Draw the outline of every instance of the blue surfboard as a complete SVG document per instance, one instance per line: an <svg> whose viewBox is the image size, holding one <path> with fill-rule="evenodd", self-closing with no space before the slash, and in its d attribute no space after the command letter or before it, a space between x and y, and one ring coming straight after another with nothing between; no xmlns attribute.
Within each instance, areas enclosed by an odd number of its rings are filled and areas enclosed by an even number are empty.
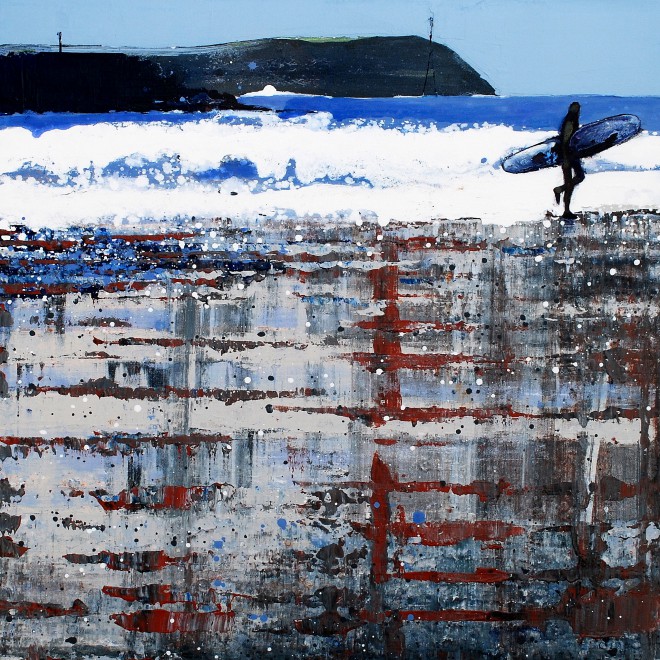
<svg viewBox="0 0 660 660"><path fill-rule="evenodd" d="M587 158L628 140L641 133L641 121L637 116L629 114L621 114L584 125L577 130L571 138L569 148L577 158ZM502 161L502 168L508 173L522 173L535 171L561 164L561 157L559 151L559 136L555 136L535 145L522 149L510 155Z"/></svg>

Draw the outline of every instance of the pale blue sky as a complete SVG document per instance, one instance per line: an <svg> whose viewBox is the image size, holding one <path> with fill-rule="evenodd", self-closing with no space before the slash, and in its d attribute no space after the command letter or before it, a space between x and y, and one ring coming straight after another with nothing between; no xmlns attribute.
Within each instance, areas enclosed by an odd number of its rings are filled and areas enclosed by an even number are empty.
<svg viewBox="0 0 660 660"><path fill-rule="evenodd" d="M65 43L155 47L178 45L199 45L272 36L353 36L426 34L428 15L435 13L435 39L453 48L493 84L500 94L562 94L585 93L625 95L660 95L660 36L660 0L235 0L0 0L0 43L56 43L56 31L63 30Z"/></svg>

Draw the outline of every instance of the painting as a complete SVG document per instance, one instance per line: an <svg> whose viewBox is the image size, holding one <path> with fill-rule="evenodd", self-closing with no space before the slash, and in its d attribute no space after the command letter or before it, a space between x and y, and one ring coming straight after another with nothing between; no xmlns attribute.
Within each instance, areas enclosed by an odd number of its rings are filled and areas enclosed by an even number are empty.
<svg viewBox="0 0 660 660"><path fill-rule="evenodd" d="M453 3L384 0L128 2L4 0L0 13L0 160L0 656L9 660L119 660L515 658L660 658L660 212L660 101L657 3L633 0L620 6L588 0L458 0Z"/></svg>

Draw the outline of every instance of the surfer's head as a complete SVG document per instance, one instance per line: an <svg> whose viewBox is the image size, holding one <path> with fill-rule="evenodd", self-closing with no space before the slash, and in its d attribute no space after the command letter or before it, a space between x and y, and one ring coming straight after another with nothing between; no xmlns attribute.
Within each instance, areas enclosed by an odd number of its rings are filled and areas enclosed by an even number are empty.
<svg viewBox="0 0 660 660"><path fill-rule="evenodd" d="M572 102L569 107L569 111L568 109L569 114L577 116L578 114L579 116L580 108L580 104L577 102Z"/></svg>

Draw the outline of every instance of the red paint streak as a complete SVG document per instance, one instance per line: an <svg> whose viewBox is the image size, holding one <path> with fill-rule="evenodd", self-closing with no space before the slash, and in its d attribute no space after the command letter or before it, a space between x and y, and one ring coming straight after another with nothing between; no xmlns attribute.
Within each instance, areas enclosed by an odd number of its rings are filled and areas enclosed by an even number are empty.
<svg viewBox="0 0 660 660"><path fill-rule="evenodd" d="M167 566L184 564L195 558L195 554L184 555L179 557L170 557L162 551L129 552L117 553L106 551L102 551L94 555L86 555L75 553L63 555L66 560L75 564L106 564L110 570L125 571L136 570L140 572L151 572L161 570Z"/></svg>
<svg viewBox="0 0 660 660"><path fill-rule="evenodd" d="M378 369L389 370L404 369L419 370L438 369L449 364L472 363L476 362L474 356L460 354L456 355L448 354L432 354L424 353L420 354L387 352L378 348L376 338L374 338L374 353L354 353L347 357L360 364L367 365L372 372ZM483 364L486 360L479 360Z"/></svg>
<svg viewBox="0 0 660 660"><path fill-rule="evenodd" d="M622 499L633 497L637 494L638 490L637 484L621 483L619 494Z"/></svg>
<svg viewBox="0 0 660 660"><path fill-rule="evenodd" d="M463 252L483 251L487 246L486 241L469 244L453 239L446 240L436 236L416 236L398 241L401 247L413 252L427 250L452 251ZM426 244L430 244L429 248Z"/></svg>
<svg viewBox="0 0 660 660"><path fill-rule="evenodd" d="M368 273L373 287L373 295L372 297L374 301L384 301L393 306L398 297L398 290L399 270L397 265L385 265L380 268L375 268ZM398 258L395 249L384 250L391 253L383 256L389 261L394 261Z"/></svg>
<svg viewBox="0 0 660 660"><path fill-rule="evenodd" d="M494 622L524 620L535 626L541 625L549 620L558 619L567 621L578 636L582 638L617 638L633 634L651 633L657 630L660 613L660 595L646 583L640 587L620 594L614 589L599 587L592 589L576 586L569 586L558 605L546 610L531 608L517 613L509 612L469 610L442 610L438 611L416 610L405 610L395 613L405 621L411 616L413 621L473 621Z"/></svg>
<svg viewBox="0 0 660 660"><path fill-rule="evenodd" d="M136 602L154 604L171 604L182 601L176 599L171 589L171 585L152 584L139 587L131 587L127 588L110 586L103 586L102 593L114 598L120 598L128 602Z"/></svg>
<svg viewBox="0 0 660 660"><path fill-rule="evenodd" d="M95 498L105 511L115 511L119 510L136 511L146 509L155 511L166 510L188 510L197 504L204 503L212 505L215 501L219 491L228 484L214 483L208 486L200 486L188 487L167 485L158 487L135 487L129 490L123 490L116 496L109 495L104 491L92 491L88 493Z"/></svg>
<svg viewBox="0 0 660 660"><path fill-rule="evenodd" d="M442 482L400 482L376 452L373 457L371 472L371 507L372 523L367 525L354 522L353 527L372 542L371 563L371 579L374 584L381 584L393 578L438 583L475 583L492 584L504 582L511 578L511 574L492 568L477 568L474 573L457 573L430 571L408 571L398 570L392 574L388 572L388 536L391 532L401 540L420 535L427 545L449 545L471 537L481 540L499 539L523 533L523 529L502 523L486 521L470 523L423 524L419 525L406 523L404 519L394 522L390 522L391 512L389 497L390 492L424 492L439 491L460 494L476 494L484 501L508 491L511 485L502 480L497 484L478 481L468 486L464 486Z"/></svg>
<svg viewBox="0 0 660 660"><path fill-rule="evenodd" d="M397 323L399 319L399 311L397 306L399 270L397 265L386 265L381 268L371 271L369 275L373 288L372 298L375 302L386 301L383 315L375 318L373 345L374 358L377 363L379 356L386 360L389 356L402 355L401 347L399 338L388 334L384 331L388 325ZM388 371L377 382L376 397L376 405L386 410L400 410L402 406L399 377L396 372ZM398 260L398 253L395 243L387 242L382 245L384 259L392 262Z"/></svg>
<svg viewBox="0 0 660 660"><path fill-rule="evenodd" d="M369 273L373 288L373 302L386 301L383 315L374 318L375 328L373 343L374 362L379 363L378 356L384 361L397 358L402 359L402 351L399 337L387 332L388 328L400 322L399 310L397 305L399 277L399 269L397 265L389 265ZM387 466L375 454L372 466L372 481L376 482L373 475L378 477L381 490L376 489L373 494L384 501L383 511L374 516L374 551L372 555L372 573L375 582L383 581L387 564L387 528L381 525L389 523L389 504L387 494L381 489L393 482ZM377 408L389 411L400 411L403 403L400 388L399 374L395 371L386 371L377 384L376 401ZM395 243L388 241L382 244L383 258L390 262L398 262L398 248ZM376 546L380 555L377 566L373 561L377 557Z"/></svg>
<svg viewBox="0 0 660 660"><path fill-rule="evenodd" d="M374 480L374 464L378 464L378 470L381 475L387 469L387 479L383 482L387 484L387 492L434 492L453 493L457 495L477 495L482 502L495 499L503 495L512 495L517 492L510 483L501 478L498 482L492 482L477 480L466 485L442 481L404 482L399 481L397 477L392 475L389 468L376 453L372 465L372 482L348 481L333 485L339 485L344 488L372 489L380 487ZM319 482L312 482L296 481L297 484L304 487L319 486ZM362 533L370 527L360 523L353 523L354 528L359 529Z"/></svg>
<svg viewBox="0 0 660 660"><path fill-rule="evenodd" d="M63 295L67 293L73 293L78 291L78 286L71 284L64 284L40 285L24 283L3 283L1 286L2 290L6 295L11 296L23 295L23 296L52 295Z"/></svg>
<svg viewBox="0 0 660 660"><path fill-rule="evenodd" d="M283 258L281 259L279 255L272 255L276 258L289 262L296 260L302 263L329 263L343 260L344 259L340 253L334 251L329 253L321 255L318 255L307 252L300 253L296 255L282 255ZM355 256L359 258L359 254Z"/></svg>
<svg viewBox="0 0 660 660"><path fill-rule="evenodd" d="M593 589L570 587L565 593L557 609L558 616L568 621L577 635L581 637L620 637L631 634L650 633L657 630L660 616L660 595L647 585L617 595L616 589L601 587Z"/></svg>
<svg viewBox="0 0 660 660"><path fill-rule="evenodd" d="M25 259L20 260L20 265L31 270L33 265L58 265L60 266L76 264L80 263L76 260L50 258L34 259L29 260ZM87 264L91 262L86 262ZM6 262L9 264L9 261Z"/></svg>
<svg viewBox="0 0 660 660"><path fill-rule="evenodd" d="M488 420L495 417L532 419L553 418L553 414L545 414L525 413L513 410L512 405L508 404L497 408L482 408L472 409L464 407L452 408L442 408L434 406L419 408L406 407L403 411L395 407L389 408L361 408L340 406L334 407L315 407L274 406L278 410L283 412L292 411L298 411L325 414L332 414L346 417L352 420L360 420L369 425L381 426L390 420L396 420L414 423L435 422L457 418L471 418L481 420Z"/></svg>
<svg viewBox="0 0 660 660"><path fill-rule="evenodd" d="M22 246L39 249L40 248L45 251L54 252L64 251L76 246L78 242L71 240L64 240L60 241L50 240L21 240L13 238L9 240L0 240L0 246L8 246L13 247Z"/></svg>
<svg viewBox="0 0 660 660"><path fill-rule="evenodd" d="M480 480L477 480L465 485L461 484L448 483L443 481L437 482L397 482L396 486L396 490L400 492L435 492L452 493L459 496L470 495L476 495L483 502L496 499L504 494L511 495L515 492L510 483L500 479L497 483Z"/></svg>
<svg viewBox="0 0 660 660"><path fill-rule="evenodd" d="M188 232L176 232L174 233L167 233L140 235L138 234L118 234L110 236L111 240L122 240L127 243L144 242L160 242L166 240L182 240L185 238L193 238L196 234ZM86 238L82 241L87 244L93 244L97 242L94 239Z"/></svg>
<svg viewBox="0 0 660 660"><path fill-rule="evenodd" d="M58 437L46 440L42 437L0 436L0 444L12 446L25 446L37 448L45 446L61 445L79 451L84 451L85 445L92 451L97 451L110 455L117 454L117 449L108 447L109 442L125 445L130 448L137 448L145 444L150 444L155 447L163 447L169 445L192 447L197 447L203 444L230 443L234 440L231 436L216 434L199 434L179 435L171 436L166 433L158 436L123 435L119 434L108 436L98 433L96 438Z"/></svg>
<svg viewBox="0 0 660 660"><path fill-rule="evenodd" d="M390 516L389 491L421 492L439 491L444 492L454 492L458 495L475 494L483 501L507 491L511 485L502 481L496 485L489 482L475 482L467 486L434 482L418 482L402 483L393 477L389 468L375 453L372 464L372 510L373 522L365 535L373 542L372 555L372 579L376 584L388 580L387 567L387 535L390 528ZM480 569L473 574L443 573L430 571L399 573L397 577L435 582L471 582L496 583L509 579L510 575L496 569ZM488 530L484 529L483 533L486 537Z"/></svg>
<svg viewBox="0 0 660 660"><path fill-rule="evenodd" d="M396 356L399 357L403 356L399 339L391 336L381 331L377 331L374 335L373 342L373 353L354 353L348 356L342 356L354 359L359 362L360 356L364 356L365 360L376 362L381 359L385 360L392 359Z"/></svg>
<svg viewBox="0 0 660 660"><path fill-rule="evenodd" d="M133 632L166 634L179 632L186 633L227 633L232 627L235 613L218 611L210 612L173 612L161 609L153 610L142 610L132 613L122 613L110 615L115 623L125 629Z"/></svg>
<svg viewBox="0 0 660 660"><path fill-rule="evenodd" d="M478 521L474 522L460 521L416 524L403 521L390 523L390 533L400 541L404 541L410 538L420 537L422 545L431 546L447 546L454 545L472 537L478 541L502 541L513 536L522 535L525 530L521 527L498 521Z"/></svg>
<svg viewBox="0 0 660 660"><path fill-rule="evenodd" d="M611 501L619 501L627 498L634 497L638 494L639 490L638 484L624 482L610 475L605 475L598 481L598 488L603 499Z"/></svg>
<svg viewBox="0 0 660 660"><path fill-rule="evenodd" d="M34 645L30 645L26 650L26 654L24 660L64 660L64 658L52 656L45 652L44 648Z"/></svg>
<svg viewBox="0 0 660 660"><path fill-rule="evenodd" d="M408 445L412 445L420 447L443 447L448 446L453 443L451 441L437 440L409 440L404 438L398 441Z"/></svg>
<svg viewBox="0 0 660 660"><path fill-rule="evenodd" d="M87 606L77 598L69 609L56 604L48 603L26 602L28 601L15 602L4 600L0 600L0 614L7 615L13 612L12 616L18 616L29 619L36 618L48 618L64 616L86 616L89 612Z"/></svg>
<svg viewBox="0 0 660 660"><path fill-rule="evenodd" d="M380 584L388 580L387 532L390 516L389 492L394 491L394 482L388 467L376 453L373 458L371 470L372 494L370 501L373 522L370 527L370 538L372 542L371 571L371 580L376 584Z"/></svg>
<svg viewBox="0 0 660 660"><path fill-rule="evenodd" d="M69 240L58 241L41 239L21 240L17 239L18 233L14 232L3 232L3 235L12 237L8 240L4 239L0 239L0 245L5 246L24 246L38 248L55 252L69 249L78 245L79 241ZM121 240L127 243L146 242L156 242L168 240L182 240L185 238L193 238L196 234L188 232L172 232L174 233L152 234L117 234L110 236L110 240ZM96 245L98 241L91 236L83 236L81 241L83 245Z"/></svg>
<svg viewBox="0 0 660 660"><path fill-rule="evenodd" d="M177 284L187 284L200 287L205 286L213 288L223 288L227 279L221 276L214 278L205 278L199 277L194 279L185 277L177 278L171 278L170 282ZM198 268L196 272L202 271L203 272L210 272L212 269L205 269Z"/></svg>
<svg viewBox="0 0 660 660"><path fill-rule="evenodd" d="M0 536L0 557L7 558L19 558L27 552L29 548L23 545L20 545L14 542L10 536Z"/></svg>
<svg viewBox="0 0 660 660"><path fill-rule="evenodd" d="M125 400L137 399L152 400L166 399L173 395L179 399L200 398L212 398L223 402L228 406L241 401L253 401L267 399L307 397L317 396L326 392L312 388L303 388L287 391L278 391L214 389L192 389L169 386L157 387L141 387L133 388L121 386L106 377L71 386L29 386L28 395L33 396L39 394L53 392L63 395L76 397L94 395L100 398L109 397Z"/></svg>
<svg viewBox="0 0 660 660"><path fill-rule="evenodd" d="M476 328L476 326L467 324L462 321L451 323L446 323L430 321L422 321L404 320L398 319L387 322L377 321L384 317L376 317L372 320L368 320L357 322L356 326L366 330L371 330L378 329L389 332L396 333L400 332L407 333L422 329L432 329L444 332L458 331L472 333Z"/></svg>
<svg viewBox="0 0 660 660"><path fill-rule="evenodd" d="M438 482L404 482L394 481L391 490L397 492L433 492L452 493L459 496L470 495L476 495L483 502L496 499L502 495L513 495L515 491L508 482L501 479L498 483L478 480L466 485L450 483L442 481ZM354 523L355 528L363 530L366 526L359 523ZM425 525L416 525L412 523L405 523L404 527L409 524L413 527L421 528ZM492 524L487 521L481 521L487 525ZM411 536L420 536L418 532ZM393 523L393 525L401 525L401 523ZM433 531L428 533L432 535ZM451 525L454 523L446 523ZM471 523L463 523L468 525Z"/></svg>
<svg viewBox="0 0 660 660"><path fill-rule="evenodd" d="M466 583L480 583L489 584L500 583L511 579L511 574L492 568L477 568L474 573L459 573L428 571L399 571L391 576L402 579L435 583L449 583L453 584Z"/></svg>

